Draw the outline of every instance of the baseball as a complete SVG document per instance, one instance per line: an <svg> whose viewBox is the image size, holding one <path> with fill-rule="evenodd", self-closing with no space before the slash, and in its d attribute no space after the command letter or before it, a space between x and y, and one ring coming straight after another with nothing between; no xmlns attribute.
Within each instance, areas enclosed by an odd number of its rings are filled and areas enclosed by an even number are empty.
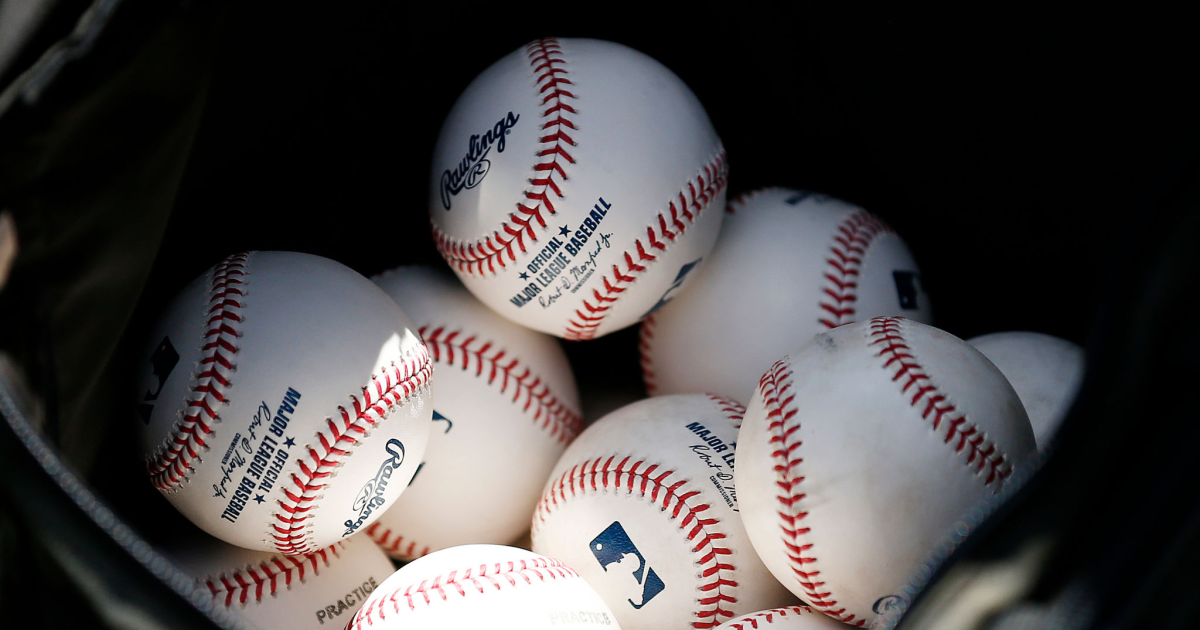
<svg viewBox="0 0 1200 630"><path fill-rule="evenodd" d="M407 490L367 532L390 554L405 561L447 547L472 543L511 544L529 529L529 521L548 475L565 448L582 428L579 400L570 366L558 339L515 325L482 305L449 272L420 267L402 267L381 275L375 281L415 323L430 352L438 385L431 432L425 458Z"/></svg>
<svg viewBox="0 0 1200 630"><path fill-rule="evenodd" d="M367 596L395 570L385 554L363 536L355 536L309 554L288 556L244 549L209 538L193 540L171 553L172 558L211 595L214 605L227 608L263 630L297 630L344 627L366 600Z"/></svg>
<svg viewBox="0 0 1200 630"><path fill-rule="evenodd" d="M716 630L835 630L839 628L846 628L845 624L836 621L828 616L815 611L807 606L798 605L782 608L761 611L740 616L719 626Z"/></svg>
<svg viewBox="0 0 1200 630"><path fill-rule="evenodd" d="M763 565L755 553L739 517L738 496L733 483L735 442L743 408L731 400L697 394L651 398L625 406L590 425L565 452L550 478L533 519L533 551L561 559L584 577L602 596L626 630L675 630L715 627L738 614L790 603L794 600Z"/></svg>
<svg viewBox="0 0 1200 630"><path fill-rule="evenodd" d="M446 118L435 149L431 182L430 209L434 239L441 254L478 299L506 318L530 328L569 339L592 339L635 323L676 294L711 249L719 231L724 204L727 167L723 146L698 99L679 78L656 60L620 44L597 40L548 38L532 42L494 63L467 87Z"/></svg>
<svg viewBox="0 0 1200 630"><path fill-rule="evenodd" d="M1068 411L1083 380L1085 363L1084 350L1072 342L1049 335L1032 332L1000 332L976 337L967 341L989 359L1006 377L1020 398L1029 417L1039 450L1044 452L1052 441Z"/></svg>
<svg viewBox="0 0 1200 630"><path fill-rule="evenodd" d="M413 475L423 456L432 414L429 389L431 366L428 350L400 308L375 284L343 265L317 256L286 252L253 252L229 257L186 286L166 309L149 340L137 395L142 448L150 480L178 510L206 532L229 543L250 549L288 554L312 553L366 528L391 505Z"/></svg>
<svg viewBox="0 0 1200 630"><path fill-rule="evenodd" d="M584 630L600 627L621 630L612 613L598 594L573 570L559 561L517 548L491 545L466 545L438 551L407 564L384 582L360 610L346 630Z"/></svg>
<svg viewBox="0 0 1200 630"><path fill-rule="evenodd" d="M829 196L772 187L730 201L721 234L706 266L697 273L689 288L642 323L640 349L644 381L650 394L710 392L746 403L763 372L789 348L796 348L816 334L840 325L884 315L900 315L926 323L931 321L930 299L924 290L916 264L902 238L869 212Z"/></svg>
<svg viewBox="0 0 1200 630"><path fill-rule="evenodd" d="M893 316L843 326L820 334L770 368L761 379L745 415L738 439L739 463L735 476L745 525L755 549L775 576L811 607L844 622L863 626L898 597L898 591L940 538L971 507L1000 488L1015 467L1035 455L1034 435L1018 397L999 370L972 346L935 328Z"/></svg>

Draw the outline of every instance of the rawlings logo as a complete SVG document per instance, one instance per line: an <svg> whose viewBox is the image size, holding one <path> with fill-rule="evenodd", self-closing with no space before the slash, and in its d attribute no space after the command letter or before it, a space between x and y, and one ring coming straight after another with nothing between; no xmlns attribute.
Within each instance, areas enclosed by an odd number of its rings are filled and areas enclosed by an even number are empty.
<svg viewBox="0 0 1200 630"><path fill-rule="evenodd" d="M879 598L872 606L872 611L881 615L890 611L903 611L907 603L901 596L893 594Z"/></svg>
<svg viewBox="0 0 1200 630"><path fill-rule="evenodd" d="M452 169L446 169L442 174L440 187L443 206L448 212L451 207L451 196L457 195L462 190L476 187L486 175L490 167L490 161L485 158L494 144L499 154L505 151L505 137L520 118L509 110L508 115L496 122L493 128L481 135L471 135L468 141L468 151L460 163Z"/></svg>
<svg viewBox="0 0 1200 630"><path fill-rule="evenodd" d="M404 459L405 451L403 444L398 440L393 438L386 443L385 448L390 457L382 463L376 475L364 485L355 498L352 508L358 515L357 520L348 520L343 524L347 528L342 537L349 536L359 529L370 516L376 508L382 507L386 502L383 495L393 471L401 465Z"/></svg>

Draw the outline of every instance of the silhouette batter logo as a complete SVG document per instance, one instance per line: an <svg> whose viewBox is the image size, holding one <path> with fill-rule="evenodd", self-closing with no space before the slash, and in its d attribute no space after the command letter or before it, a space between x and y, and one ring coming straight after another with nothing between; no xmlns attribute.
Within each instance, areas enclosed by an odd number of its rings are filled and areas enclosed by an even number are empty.
<svg viewBox="0 0 1200 630"><path fill-rule="evenodd" d="M918 299L918 293L920 286L920 279L917 273L910 271L893 271L893 276L897 292L900 308L906 310L914 310L919 308Z"/></svg>
<svg viewBox="0 0 1200 630"><path fill-rule="evenodd" d="M636 547L620 523L615 521L590 542L590 549L603 569L607 572L609 565L616 563L620 565L626 556L631 555L639 561L631 575L642 588L641 602L637 603L631 599L627 600L636 609L640 609L663 590L665 585L652 568L648 567L645 558Z"/></svg>
<svg viewBox="0 0 1200 630"><path fill-rule="evenodd" d="M676 297L688 276L703 259L698 259L682 266L676 277L671 285L654 306L642 316L642 320L657 311Z"/></svg>
<svg viewBox="0 0 1200 630"><path fill-rule="evenodd" d="M167 379L179 361L180 357L168 337L164 337L152 355L150 361L152 373L157 382L157 388L152 392L147 389L138 406L138 414L144 423L148 425L155 401L160 394Z"/></svg>

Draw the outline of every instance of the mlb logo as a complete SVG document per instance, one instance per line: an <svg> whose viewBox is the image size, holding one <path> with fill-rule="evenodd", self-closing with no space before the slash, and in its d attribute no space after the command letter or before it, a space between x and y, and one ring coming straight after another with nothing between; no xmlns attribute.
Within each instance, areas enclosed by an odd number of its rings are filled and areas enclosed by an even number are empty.
<svg viewBox="0 0 1200 630"><path fill-rule="evenodd" d="M644 319L657 311L673 299L679 292L688 276L699 264L703 259L701 258L686 264L682 266L673 282L660 298L660 300L648 311L640 319Z"/></svg>
<svg viewBox="0 0 1200 630"><path fill-rule="evenodd" d="M907 271L893 271L893 276L899 301L900 308L904 310L915 310L919 308L918 299L918 293L920 285L919 275L915 272Z"/></svg>
<svg viewBox="0 0 1200 630"><path fill-rule="evenodd" d="M138 405L138 415L144 424L148 424L153 408L153 404L158 398L167 379L178 363L180 356L171 343L168 337L164 337L150 358L150 363L152 375L157 382L157 388L153 391L147 390Z"/></svg>
<svg viewBox="0 0 1200 630"><path fill-rule="evenodd" d="M590 550L606 573L609 566L615 563L620 564L628 555L636 558L638 562L637 567L631 572L631 576L642 589L640 604L631 599L627 600L636 609L640 609L665 589L665 585L652 568L648 567L645 558L636 547L620 523L615 521L591 541Z"/></svg>

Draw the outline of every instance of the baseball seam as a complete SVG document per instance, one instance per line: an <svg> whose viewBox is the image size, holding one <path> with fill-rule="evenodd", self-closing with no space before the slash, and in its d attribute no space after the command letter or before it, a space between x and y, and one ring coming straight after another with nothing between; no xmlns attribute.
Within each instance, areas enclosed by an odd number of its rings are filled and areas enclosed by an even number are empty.
<svg viewBox="0 0 1200 630"><path fill-rule="evenodd" d="M783 543L787 550L792 570L812 607L843 622L864 626L866 621L847 614L845 608L835 608L837 601L819 578L813 545L801 538L811 532L811 527L800 526L809 513L797 508L806 495L797 491L805 476L793 476L793 470L805 460L796 453L803 442L795 438L801 427L799 423L788 425L797 413L790 366L786 359L775 363L759 382L759 394L764 402L769 439L775 464L778 510ZM989 474L983 484L998 486L1011 472L1005 457L996 446L988 441L985 434L967 420L936 387L913 356L899 329L903 318L882 317L871 320L869 325L870 347L882 346L875 356L885 358L884 369L892 372L894 381L903 381L901 392L907 395L914 388L909 404L920 411L923 419L932 421L934 432L939 431L944 422L946 435L944 442L948 444L959 438L954 448L956 454L968 449L967 466L973 466L976 478L987 466Z"/></svg>
<svg viewBox="0 0 1200 630"><path fill-rule="evenodd" d="M901 332L902 317L879 317L871 320L869 326L870 346L880 348L876 356L886 359L882 367L892 372L892 381L902 383L901 393L911 396L909 404L920 412L923 420L930 420L934 432L945 431L944 444L953 444L955 455L967 451L966 465L974 470L974 476L979 477L986 469L987 475L983 484L997 490L1012 472L1012 467L1007 458L997 445L989 440L986 433L968 421L967 415L952 404L947 393L940 390L916 359L912 348L908 345Z"/></svg>
<svg viewBox="0 0 1200 630"><path fill-rule="evenodd" d="M853 321L856 314L857 288L861 270L868 249L877 234L893 231L884 222L866 211L857 210L837 226L826 263L824 277L826 281L818 304L822 312L817 321L827 328L833 328Z"/></svg>
<svg viewBox="0 0 1200 630"><path fill-rule="evenodd" d="M696 562L704 568L701 574L702 582L697 586L699 610L695 613L699 620L692 624L697 629L716 628L721 622L720 617L731 617L735 614L722 606L738 602L736 598L721 590L738 587L738 583L721 573L732 573L738 569L731 562L733 551L718 544L726 534L707 529L720 524L719 518L705 518L704 513L712 508L708 503L689 504L701 492L688 486L689 481L685 479L673 480L674 471L664 469L658 464L648 464L643 459L632 463L633 456L626 456L617 463L618 455L587 460L570 468L551 484L538 504L533 521L534 534L559 504L587 491L604 492L622 491L643 498L647 497L673 520L679 520L679 527L694 546L691 551L699 556Z"/></svg>
<svg viewBox="0 0 1200 630"><path fill-rule="evenodd" d="M386 527L377 521L365 530L367 535L386 553L391 556L406 560L413 560L428 554L433 550L427 546L420 547L417 542L406 538Z"/></svg>
<svg viewBox="0 0 1200 630"><path fill-rule="evenodd" d="M717 152L679 192L677 198L668 201L667 208L647 225L645 240L637 238L612 267L611 273L602 277L602 288L593 288L591 301L585 296L573 317L569 318L564 338L572 340L585 340L594 338L597 331L622 293L646 271L647 266L657 260L657 255L665 253L671 243L684 234L689 226L693 225L712 200L724 190L727 183L728 167L724 148L719 146Z"/></svg>
<svg viewBox="0 0 1200 630"><path fill-rule="evenodd" d="M303 556L290 556L278 555L244 568L207 576L201 580L208 588L215 600L223 600L224 607L231 607L235 600L245 607L251 598L260 603L265 595L274 596L279 588L290 589L294 579L303 582L306 578L306 571L315 576L320 575L321 567L329 567L333 559L340 559L345 543L340 541L331 546Z"/></svg>
<svg viewBox="0 0 1200 630"><path fill-rule="evenodd" d="M830 590L822 590L826 583L819 581L820 572L815 565L817 561L812 545L802 538L811 532L811 528L802 526L802 521L807 518L809 512L799 510L799 504L807 495L797 491L805 476L793 476L793 470L805 461L796 453L803 441L796 439L800 426L799 422L789 427L788 422L799 413L794 404L795 394L792 390L792 373L786 358L775 363L759 381L759 391L766 413L767 431L776 478L778 511L783 543L797 582L805 593L808 605L827 615L846 623L859 626L865 626L865 619L858 619L852 614L847 615L844 607L837 608L837 599L832 599Z"/></svg>
<svg viewBox="0 0 1200 630"><path fill-rule="evenodd" d="M792 615L799 617L809 614L818 614L809 607L797 605L784 608L780 608L763 611L744 616L740 621L728 623L726 630L757 630L760 626L760 621L764 625L772 625L775 621L775 617L785 619Z"/></svg>
<svg viewBox="0 0 1200 630"><path fill-rule="evenodd" d="M745 413L745 407L735 400L715 394L706 394L718 407L725 417L733 423L735 429L740 429Z"/></svg>
<svg viewBox="0 0 1200 630"><path fill-rule="evenodd" d="M556 38L546 38L527 44L526 51L536 82L543 109L538 161L533 167L534 174L524 194L525 200L517 203L517 210L489 236L469 242L452 237L433 224L433 232L437 249L451 266L468 275L482 275L497 272L497 265L502 268L517 259L515 249L526 252L526 236L533 243L538 239L533 221L543 230L547 224L542 210L552 216L557 213L553 201L564 197L559 183L568 179L564 163L574 164L575 160L566 149L577 145L567 132L578 130L572 117L578 112L565 99L577 100L577 96L563 87L575 85L568 75L561 47Z"/></svg>
<svg viewBox="0 0 1200 630"><path fill-rule="evenodd" d="M448 331L443 325L430 330L428 326L421 326L420 332L432 354L433 361L453 366L458 365L465 371L470 370L473 357L475 364L474 374L478 377L486 376L489 386L500 378L500 394L506 394L512 386L511 402L519 404L524 393L525 401L521 408L524 413L533 409L533 420L561 444L568 444L582 429L582 419L579 413L571 409L555 396L543 379L493 341L480 339L477 335L465 333L461 330Z"/></svg>
<svg viewBox="0 0 1200 630"><path fill-rule="evenodd" d="M651 313L642 322L637 337L637 352L642 368L642 382L646 387L646 395L654 396L659 394L658 374L654 371L654 333L659 321L655 317L655 313ZM744 204L757 197L768 193L791 192L784 188L773 186L742 193L725 203L725 214L737 214ZM838 257L839 252L833 249L839 245L837 241L832 248L834 258ZM862 257L858 257L858 264L862 263ZM858 272L858 266L853 271L857 276ZM826 293L831 289L826 288ZM853 294L849 301L853 300Z"/></svg>
<svg viewBox="0 0 1200 630"><path fill-rule="evenodd" d="M549 386L516 358L509 357L507 351L496 347L495 342L484 340L460 330L447 331L446 327L420 326L419 331L431 353L433 362L453 366L459 365L465 371L470 369L474 358L475 376L483 377L486 369L487 384L493 385L499 377L500 393L505 394L513 388L511 402L518 404L526 414L533 408L533 421L561 444L569 444L582 429L582 417L554 396ZM412 560L429 554L433 549L375 522L365 531L388 555L407 560ZM525 398L524 405L519 404L523 393Z"/></svg>
<svg viewBox="0 0 1200 630"><path fill-rule="evenodd" d="M207 448L206 437L213 433L213 426L221 421L216 408L227 403L226 392L231 385L231 376L237 369L233 360L238 351L236 340L242 335L238 329L241 323L249 254L241 253L226 258L214 268L209 295L201 357L191 377L194 383L185 399L185 407L169 434L147 459L146 470L154 486L162 491L171 491L186 482L200 451Z"/></svg>
<svg viewBox="0 0 1200 630"><path fill-rule="evenodd" d="M533 586L537 582L562 579L579 578L578 573L554 559L540 557L481 564L450 570L408 586L371 598L367 605L358 612L349 626L357 630L372 626L378 621L382 623L388 617L384 607L390 603L393 614L399 615L402 605L414 612L419 605L429 605L434 597L446 602L452 594L465 598L472 589L481 595L494 591L501 591L505 585L515 588L523 584Z"/></svg>
<svg viewBox="0 0 1200 630"><path fill-rule="evenodd" d="M367 437L371 429L386 418L394 407L404 404L414 393L426 387L432 370L428 348L421 342L400 361L381 369L361 391L361 396L350 395L352 410L338 406L339 423L332 416L325 419L327 431L316 433L317 444L305 444L296 462L300 472L290 475L291 486L282 485L284 497L278 503L281 511L271 513L276 522L271 524L273 543L277 551L290 555L313 551L310 520L317 506L316 501L329 479L335 476L342 461L359 442Z"/></svg>

